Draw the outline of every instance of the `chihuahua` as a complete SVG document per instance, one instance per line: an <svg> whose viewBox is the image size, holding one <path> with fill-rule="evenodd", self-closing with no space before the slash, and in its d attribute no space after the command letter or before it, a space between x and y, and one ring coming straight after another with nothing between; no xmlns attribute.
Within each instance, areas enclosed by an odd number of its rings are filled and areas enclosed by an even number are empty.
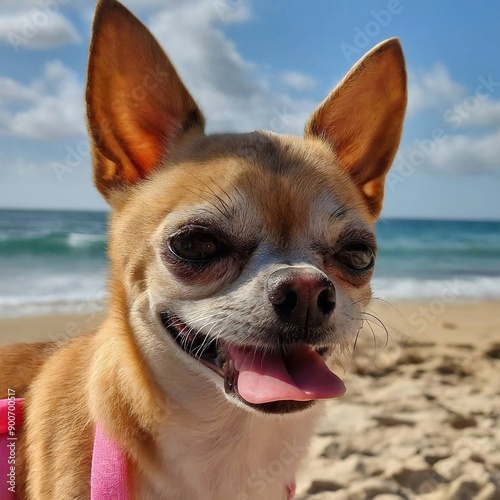
<svg viewBox="0 0 500 500"><path fill-rule="evenodd" d="M91 492L91 478L98 428L124 457L127 499L214 500L284 499L293 497L294 479L323 406L322 400L341 396L346 388L329 367L337 354L351 346L362 323L362 313L371 296L370 284L376 253L373 225L381 211L385 178L399 145L407 99L405 64L399 40L389 39L369 51L313 113L301 139L267 132L205 135L204 117L163 50L144 25L116 0L98 1L90 50L86 99L96 187L111 206L109 237L110 276L107 315L98 330L66 342L5 346L0 352L0 388L12 387L24 403L24 422L18 433L16 499L41 500L99 498Z"/></svg>

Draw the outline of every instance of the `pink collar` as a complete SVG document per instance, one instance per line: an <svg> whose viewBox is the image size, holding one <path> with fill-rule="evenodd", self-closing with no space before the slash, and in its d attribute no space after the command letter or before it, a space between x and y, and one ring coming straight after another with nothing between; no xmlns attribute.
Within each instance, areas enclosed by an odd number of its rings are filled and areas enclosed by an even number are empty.
<svg viewBox="0 0 500 500"><path fill-rule="evenodd" d="M127 472L127 460L125 455L118 445L104 432L101 426L97 424L95 434L92 459L91 478L91 500L130 500ZM16 433L20 428L23 418L23 400L12 396L7 399L0 400L0 479L0 499L5 500L15 500L15 467ZM287 486L287 500L293 500L295 491L295 482ZM7 482L3 479L7 477Z"/></svg>

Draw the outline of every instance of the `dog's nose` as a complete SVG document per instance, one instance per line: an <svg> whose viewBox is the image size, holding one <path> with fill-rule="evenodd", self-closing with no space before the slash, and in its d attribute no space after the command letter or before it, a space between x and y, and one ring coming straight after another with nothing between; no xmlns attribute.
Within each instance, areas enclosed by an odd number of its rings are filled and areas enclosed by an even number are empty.
<svg viewBox="0 0 500 500"><path fill-rule="evenodd" d="M267 291L269 300L282 321L305 329L322 325L335 308L336 295L334 285L325 274L314 268L285 267L274 272L269 277L267 283Z"/></svg>

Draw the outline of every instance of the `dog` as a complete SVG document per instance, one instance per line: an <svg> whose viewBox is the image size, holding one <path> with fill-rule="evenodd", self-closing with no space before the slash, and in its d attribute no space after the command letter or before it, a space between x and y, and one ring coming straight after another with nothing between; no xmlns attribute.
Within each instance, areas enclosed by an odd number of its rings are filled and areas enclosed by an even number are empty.
<svg viewBox="0 0 500 500"><path fill-rule="evenodd" d="M311 115L302 139L263 131L205 135L203 115L167 57L146 27L117 0L98 0L93 27L86 94L88 125L92 145L95 185L111 207L108 250L110 261L109 296L105 318L98 330L62 343L21 344L3 347L0 352L2 399L9 387L22 400L24 420L17 433L15 498L37 500L105 498L123 499L213 500L292 499L296 472L307 453L308 443L326 399L340 397L346 390L341 380L328 367L335 356L352 345L362 323L362 313L371 296L370 281L377 252L373 226L382 209L384 181L399 146L407 100L405 63L399 40L390 38L367 53ZM115 459L122 483L99 497L97 476ZM96 464L102 449L113 457Z"/></svg>

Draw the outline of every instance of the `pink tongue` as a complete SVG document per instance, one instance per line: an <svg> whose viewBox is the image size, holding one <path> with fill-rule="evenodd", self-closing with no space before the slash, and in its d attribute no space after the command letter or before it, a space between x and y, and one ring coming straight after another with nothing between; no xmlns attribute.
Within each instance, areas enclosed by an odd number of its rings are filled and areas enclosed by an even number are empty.
<svg viewBox="0 0 500 500"><path fill-rule="evenodd" d="M241 397L249 403L256 404L286 400L305 401L341 397L345 392L345 387L340 378L330 371L319 354L313 349L307 346L301 346L286 354L274 353L263 354L254 350L245 349L234 347L229 347L227 353L228 358L232 359L235 368L239 373L237 381L238 392Z"/></svg>

